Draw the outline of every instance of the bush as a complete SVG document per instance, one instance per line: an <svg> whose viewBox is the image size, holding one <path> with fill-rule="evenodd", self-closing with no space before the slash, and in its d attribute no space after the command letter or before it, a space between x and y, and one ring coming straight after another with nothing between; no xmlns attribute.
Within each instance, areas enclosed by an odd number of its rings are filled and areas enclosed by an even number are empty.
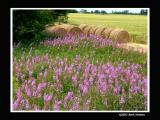
<svg viewBox="0 0 160 120"><path fill-rule="evenodd" d="M66 22L67 20L67 11L63 10L14 10L13 13L13 39L14 43L18 43L19 42L27 44L33 42L33 40L37 40L38 41L44 37L49 36L47 35L42 34L43 29L44 31L45 25L53 23L58 21L60 17L61 22ZM54 36L53 34L52 37Z"/></svg>

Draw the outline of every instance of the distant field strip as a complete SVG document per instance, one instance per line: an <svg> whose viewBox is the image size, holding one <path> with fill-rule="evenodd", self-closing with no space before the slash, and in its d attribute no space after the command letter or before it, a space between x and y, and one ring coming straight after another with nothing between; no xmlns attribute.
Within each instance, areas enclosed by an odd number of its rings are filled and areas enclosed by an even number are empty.
<svg viewBox="0 0 160 120"><path fill-rule="evenodd" d="M129 32L131 36L130 42L142 43L146 44L147 42L147 16L137 15L115 15L111 14L107 15L103 15L87 14L74 13L70 13L68 16L69 18L68 22L71 24L77 25L82 24L94 25L99 26L109 26L115 28L122 28L128 31L130 31Z"/></svg>

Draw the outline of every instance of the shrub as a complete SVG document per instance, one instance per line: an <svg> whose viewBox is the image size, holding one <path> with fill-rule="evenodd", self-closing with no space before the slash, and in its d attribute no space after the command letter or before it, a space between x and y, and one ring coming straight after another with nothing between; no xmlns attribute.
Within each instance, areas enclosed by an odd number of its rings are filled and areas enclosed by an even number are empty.
<svg viewBox="0 0 160 120"><path fill-rule="evenodd" d="M16 43L20 42L23 43L27 44L33 42L33 40L35 40L43 38L45 35L41 33L44 30L45 26L45 25L50 24L56 22L60 19L61 22L65 21L66 23L67 17L67 11L49 10L14 10L13 13L13 41ZM63 18L65 19L62 19Z"/></svg>

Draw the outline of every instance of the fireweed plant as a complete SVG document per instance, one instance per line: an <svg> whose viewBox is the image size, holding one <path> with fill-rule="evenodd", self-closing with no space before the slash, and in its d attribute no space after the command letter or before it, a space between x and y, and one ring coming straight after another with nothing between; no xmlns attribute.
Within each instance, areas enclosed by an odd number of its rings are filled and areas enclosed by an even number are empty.
<svg viewBox="0 0 160 120"><path fill-rule="evenodd" d="M87 36L83 35L78 36L72 35L67 35L67 36L50 40L50 39L42 41L39 46L33 46L30 48L23 48L18 45L14 45L13 52L13 101L12 106L15 111L87 111L102 111L125 110L130 110L134 111L141 110L147 110L147 98L148 94L147 81L147 66L143 63L145 63L147 59L147 55L131 51L127 51L119 48L118 49L116 44L110 40L105 39L91 35Z"/></svg>

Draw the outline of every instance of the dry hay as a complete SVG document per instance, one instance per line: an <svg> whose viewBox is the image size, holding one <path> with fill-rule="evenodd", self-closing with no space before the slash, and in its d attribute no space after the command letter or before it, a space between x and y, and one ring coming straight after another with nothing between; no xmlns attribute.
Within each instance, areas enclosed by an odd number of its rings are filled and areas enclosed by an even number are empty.
<svg viewBox="0 0 160 120"><path fill-rule="evenodd" d="M65 24L59 25L60 28L64 28L67 32L67 33L76 34L82 34L83 33L81 29L80 28L73 25Z"/></svg>
<svg viewBox="0 0 160 120"><path fill-rule="evenodd" d="M107 39L108 39L112 30L115 30L112 28L108 28L104 30L103 33L103 37Z"/></svg>
<svg viewBox="0 0 160 120"><path fill-rule="evenodd" d="M126 31L122 29L113 29L115 30L111 31L109 38L110 39L111 39L118 43L125 43L129 41L129 33Z"/></svg>
<svg viewBox="0 0 160 120"><path fill-rule="evenodd" d="M67 31L63 28L61 28L57 26L55 26L52 30L52 32L57 33L59 35L66 35L67 33Z"/></svg>
<svg viewBox="0 0 160 120"><path fill-rule="evenodd" d="M53 30L55 26L48 26L48 28L47 26L43 32L46 33L52 33Z"/></svg>
<svg viewBox="0 0 160 120"><path fill-rule="evenodd" d="M94 26L93 25L90 31L90 34L95 34L95 31L100 27Z"/></svg>
<svg viewBox="0 0 160 120"><path fill-rule="evenodd" d="M89 26L90 25L84 24L80 24L78 27L83 31L85 28Z"/></svg>
<svg viewBox="0 0 160 120"><path fill-rule="evenodd" d="M89 26L85 27L83 31L85 33L83 34L89 35L90 33L91 28L92 30L92 26Z"/></svg>
<svg viewBox="0 0 160 120"><path fill-rule="evenodd" d="M122 43L117 45L119 46L117 47L123 48L129 50L137 51L141 53L146 53L147 51L147 45L134 43Z"/></svg>
<svg viewBox="0 0 160 120"><path fill-rule="evenodd" d="M103 36L103 32L106 28L107 30L107 27L100 27L95 31L95 35L99 36Z"/></svg>
<svg viewBox="0 0 160 120"><path fill-rule="evenodd" d="M50 34L55 33L59 35L64 35L68 32L63 28L61 28L57 26L50 26L46 27L46 28L43 32L48 34L49 33Z"/></svg>

